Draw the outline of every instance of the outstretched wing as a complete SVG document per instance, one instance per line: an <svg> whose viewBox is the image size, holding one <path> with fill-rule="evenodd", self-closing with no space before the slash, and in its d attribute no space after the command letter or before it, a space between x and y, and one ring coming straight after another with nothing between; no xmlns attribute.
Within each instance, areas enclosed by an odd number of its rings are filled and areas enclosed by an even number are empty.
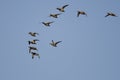
<svg viewBox="0 0 120 80"><path fill-rule="evenodd" d="M33 41L40 41L38 39L34 39Z"/></svg>
<svg viewBox="0 0 120 80"><path fill-rule="evenodd" d="M50 24L54 22L55 21L50 21L52 22L47 22Z"/></svg>
<svg viewBox="0 0 120 80"><path fill-rule="evenodd" d="M116 14L112 13L111 15L115 17L117 17Z"/></svg>
<svg viewBox="0 0 120 80"><path fill-rule="evenodd" d="M108 15L104 16L106 17L110 16Z"/></svg>
<svg viewBox="0 0 120 80"><path fill-rule="evenodd" d="M65 5L61 8L64 8L68 6L69 5Z"/></svg>
<svg viewBox="0 0 120 80"><path fill-rule="evenodd" d="M61 13L57 13L59 14L54 14L57 15L61 15Z"/></svg>
<svg viewBox="0 0 120 80"><path fill-rule="evenodd" d="M33 60L34 56L32 53L32 58Z"/></svg>
<svg viewBox="0 0 120 80"><path fill-rule="evenodd" d="M28 42L29 46L31 42L29 40Z"/></svg>
<svg viewBox="0 0 120 80"><path fill-rule="evenodd" d="M110 15L108 14L106 15L104 16L107 17Z"/></svg>
<svg viewBox="0 0 120 80"><path fill-rule="evenodd" d="M40 58L40 55L38 53L38 58Z"/></svg>
<svg viewBox="0 0 120 80"><path fill-rule="evenodd" d="M38 35L40 34L38 33L34 33Z"/></svg>
<svg viewBox="0 0 120 80"><path fill-rule="evenodd" d="M31 48L29 48L29 53L31 53Z"/></svg>
<svg viewBox="0 0 120 80"><path fill-rule="evenodd" d="M61 42L63 41L59 41L54 44L56 45Z"/></svg>
<svg viewBox="0 0 120 80"><path fill-rule="evenodd" d="M86 16L88 15L84 12L84 13Z"/></svg>
<svg viewBox="0 0 120 80"><path fill-rule="evenodd" d="M77 15L78 18L80 14L80 13L78 10Z"/></svg>

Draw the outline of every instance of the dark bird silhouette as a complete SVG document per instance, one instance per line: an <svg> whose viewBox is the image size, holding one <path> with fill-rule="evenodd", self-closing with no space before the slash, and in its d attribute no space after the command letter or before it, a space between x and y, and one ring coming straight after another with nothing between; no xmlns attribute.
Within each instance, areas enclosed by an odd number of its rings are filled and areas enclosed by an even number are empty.
<svg viewBox="0 0 120 80"><path fill-rule="evenodd" d="M29 53L31 53L31 50L35 50L37 51L39 50L35 47L29 46Z"/></svg>
<svg viewBox="0 0 120 80"><path fill-rule="evenodd" d="M112 13L108 12L110 13L106 13L108 14L104 17L112 16L117 17L116 14Z"/></svg>
<svg viewBox="0 0 120 80"><path fill-rule="evenodd" d="M31 44L36 44L36 41L40 41L37 39L33 39L35 40L29 41L28 42L29 46Z"/></svg>
<svg viewBox="0 0 120 80"><path fill-rule="evenodd" d="M51 23L53 23L53 21L51 22L41 22L46 26L50 26Z"/></svg>
<svg viewBox="0 0 120 80"><path fill-rule="evenodd" d="M57 44L63 41L59 41L55 42L52 40L53 41L49 44L53 46L53 47L57 47Z"/></svg>
<svg viewBox="0 0 120 80"><path fill-rule="evenodd" d="M32 56L32 59L34 59L34 56L38 56L39 59L40 57L41 56L37 53L33 52L31 52Z"/></svg>
<svg viewBox="0 0 120 80"><path fill-rule="evenodd" d="M31 32L27 33L34 37L36 37L36 35L40 35L38 33L34 32Z"/></svg>
<svg viewBox="0 0 120 80"><path fill-rule="evenodd" d="M55 8L61 12L65 12L64 8L68 6L69 5L65 5L59 8Z"/></svg>
<svg viewBox="0 0 120 80"><path fill-rule="evenodd" d="M87 14L83 11L78 11L77 13L77 17L79 17L80 13L82 15L86 15L87 17Z"/></svg>
<svg viewBox="0 0 120 80"><path fill-rule="evenodd" d="M58 15L62 14L60 13L56 14L50 14L50 17L57 18L58 18Z"/></svg>

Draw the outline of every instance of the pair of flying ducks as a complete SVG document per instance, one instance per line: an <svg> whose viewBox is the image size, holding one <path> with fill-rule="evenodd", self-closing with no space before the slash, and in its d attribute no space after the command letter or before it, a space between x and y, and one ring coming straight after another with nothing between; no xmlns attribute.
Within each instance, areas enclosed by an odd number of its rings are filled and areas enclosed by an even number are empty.
<svg viewBox="0 0 120 80"><path fill-rule="evenodd" d="M105 17L112 16L117 17L117 15L111 12L108 12L105 16ZM78 11L77 13L77 17L79 17L79 15L86 15L87 17L87 14L83 11Z"/></svg>
<svg viewBox="0 0 120 80"><path fill-rule="evenodd" d="M65 12L65 8L70 5L67 5L69 4L65 5L61 7L56 8L57 10L61 12ZM50 17L57 18L58 18L58 16L62 13L57 13L59 14L50 14Z"/></svg>
<svg viewBox="0 0 120 80"><path fill-rule="evenodd" d="M31 46L29 46L29 53L33 54L32 55L32 59L34 59L34 56L38 56L36 57L40 58L40 55L38 53L30 51L32 50L36 50L37 51L39 50L35 47Z"/></svg>

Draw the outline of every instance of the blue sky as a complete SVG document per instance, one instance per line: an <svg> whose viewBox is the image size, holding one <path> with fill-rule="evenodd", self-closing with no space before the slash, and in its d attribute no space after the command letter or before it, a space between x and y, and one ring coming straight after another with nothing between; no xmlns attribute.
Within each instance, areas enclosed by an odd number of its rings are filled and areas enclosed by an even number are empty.
<svg viewBox="0 0 120 80"><path fill-rule="evenodd" d="M51 0L0 0L0 28L1 26L0 33L1 38L0 43L0 64L1 62L0 69L0 80L57 80L120 80L120 57L119 59L120 53L120 14L120 0L98 0L100 1L92 0L55 0L49 1ZM28 52L28 40L38 39L40 40L37 45L32 45L38 48L38 52L42 58L38 59L36 56L33 60ZM69 3L69 6L65 8L65 12L63 13L56 19L49 17L49 13L60 13L56 8L64 5ZM52 41L51 40L57 41L61 40L62 42L57 47L53 47L48 44ZM45 21L55 21L50 27L46 27L40 22ZM80 17L76 17L78 9L86 12L88 16L80 15ZM104 17L108 12L112 12L119 16L117 17L112 17L110 16L106 18ZM40 34L34 38L29 35L28 32L37 32Z"/></svg>

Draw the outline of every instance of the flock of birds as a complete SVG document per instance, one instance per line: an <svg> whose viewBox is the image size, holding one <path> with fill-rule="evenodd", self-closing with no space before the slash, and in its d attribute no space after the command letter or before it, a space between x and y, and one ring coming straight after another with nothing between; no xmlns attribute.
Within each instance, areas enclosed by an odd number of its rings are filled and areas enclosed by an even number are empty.
<svg viewBox="0 0 120 80"><path fill-rule="evenodd" d="M61 12L65 12L65 8L70 5L64 5L64 6L57 8L55 8ZM82 11L77 11L77 17L79 17L81 15L86 15L87 16L86 12ZM105 16L105 17L112 16L117 17L117 15L111 12L108 12ZM59 15L61 15L61 13L56 13L58 14L50 14L49 16L54 18L58 18ZM44 25L49 27L51 23L55 22L53 21L49 21L51 22L42 22L43 25L44 23Z"/></svg>
<svg viewBox="0 0 120 80"><path fill-rule="evenodd" d="M33 54L32 55L32 59L35 57L33 56L37 56L39 59L40 57L39 53L33 51L38 51L37 47L34 47L30 45L33 44L37 44L37 41L40 41L38 39L34 39L30 41L28 41L29 46L30 44L29 49L29 53ZM62 6L63 7L55 8L60 12L62 12L60 13L54 14L50 14L49 16L54 18L58 18L59 15L62 15L60 14L64 12L65 12L65 8L70 5L67 5L69 4ZM58 41L56 42L52 40L50 44L51 46L56 47L57 47L57 44L63 41ZM77 11L77 17L79 17L81 15L86 15L87 16L86 12L82 11ZM43 25L47 27L50 27L50 23L51 24L55 21L52 21L48 22L42 22ZM117 17L117 15L111 12L108 12L105 16L105 17L112 16ZM32 36L33 37L37 37L35 36L40 35L38 33L34 32L29 32L28 34Z"/></svg>
<svg viewBox="0 0 120 80"><path fill-rule="evenodd" d="M36 47L30 46L29 47L29 53L33 54L32 55L32 59L35 57L33 56L38 56L39 59L40 57L39 53L33 52L33 50L39 51L38 50ZM29 41L28 42L29 45L33 44L37 44L37 41L40 41L38 39L34 39ZM36 37L36 35L40 35L38 33L34 32L29 32L29 35L33 36L31 37Z"/></svg>
<svg viewBox="0 0 120 80"><path fill-rule="evenodd" d="M37 47L31 46L31 44L37 44L37 41L40 41L37 39L32 39L34 40L29 40L28 43L30 45L29 48L29 53L33 54L32 55L32 59L35 57L33 56L38 56L39 59L40 57L39 53L33 52L34 51L38 51ZM52 45L50 46L57 47L57 44L63 41L59 41L55 42L52 40L53 41L49 44ZM39 35L39 33L33 32L31 32L27 33L33 37L37 37L35 36Z"/></svg>

